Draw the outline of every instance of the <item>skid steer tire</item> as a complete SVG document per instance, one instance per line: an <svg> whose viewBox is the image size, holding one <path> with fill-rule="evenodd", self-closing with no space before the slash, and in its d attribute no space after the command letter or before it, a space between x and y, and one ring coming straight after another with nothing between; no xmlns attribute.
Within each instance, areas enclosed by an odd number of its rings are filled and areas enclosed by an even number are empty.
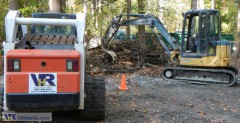
<svg viewBox="0 0 240 123"><path fill-rule="evenodd" d="M4 95L4 88L2 87L0 87L0 107L1 105L0 110L1 110L0 117L0 123L2 121L2 117L3 107L4 106L3 103L4 99L3 101Z"/></svg>
<svg viewBox="0 0 240 123"><path fill-rule="evenodd" d="M106 91L105 84L107 83L105 83L103 78L96 78L88 76L86 76L85 79L85 92L86 96L84 102L84 110L80 111L80 119L83 120L98 120L98 121L106 119L105 118L105 95Z"/></svg>

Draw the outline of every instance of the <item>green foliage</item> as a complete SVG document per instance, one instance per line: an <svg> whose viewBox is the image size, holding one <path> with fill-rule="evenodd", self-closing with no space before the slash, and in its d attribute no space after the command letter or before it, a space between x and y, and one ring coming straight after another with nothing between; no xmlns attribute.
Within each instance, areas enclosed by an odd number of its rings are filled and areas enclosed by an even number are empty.
<svg viewBox="0 0 240 123"><path fill-rule="evenodd" d="M182 13L187 11L190 10L190 4L189 0L183 0L182 2L174 0L167 0L169 1L165 2L164 6L163 21L164 25L165 25L169 32L173 32L177 31L182 30L182 26L183 20Z"/></svg>
<svg viewBox="0 0 240 123"><path fill-rule="evenodd" d="M22 16L28 17L31 16L32 13L37 12L44 12L48 11L48 0L18 0L19 8L20 13L21 11ZM1 10L0 17L0 41L5 40L5 32L4 19L7 13L9 8L8 9L9 4L8 6L8 0L1 0L0 6Z"/></svg>
<svg viewBox="0 0 240 123"><path fill-rule="evenodd" d="M0 16L0 42L2 42L5 38L5 32L4 19L7 13L8 9L8 0L1 0L2 2L0 4L1 11Z"/></svg>
<svg viewBox="0 0 240 123"><path fill-rule="evenodd" d="M92 37L99 36L103 35L107 29L107 28L111 21L112 17L116 15L116 14L120 14L124 12L125 2L125 0L102 0L100 4L99 1L91 0L86 0L87 9L86 28L86 34L85 36L87 41L91 39ZM75 7L69 8L67 8L69 13L83 12L83 1L75 1Z"/></svg>
<svg viewBox="0 0 240 123"><path fill-rule="evenodd" d="M222 29L222 33L236 33L237 21L238 3L237 5L238 1L234 0L229 0L224 3L226 4L222 3L222 0L216 0L216 9L219 10L220 10L221 14Z"/></svg>
<svg viewBox="0 0 240 123"><path fill-rule="evenodd" d="M48 0L18 0L18 2L20 6L19 11L23 14L21 15L27 17L31 16L32 13L39 12L47 12L49 10L48 7Z"/></svg>
<svg viewBox="0 0 240 123"><path fill-rule="evenodd" d="M99 0L85 0L87 7L86 30L86 41L96 36L103 36L109 25L111 21L112 17L118 14L126 14L126 0L101 0L101 4ZM164 0L163 18L163 22L167 29L171 32L173 32L177 30L181 30L182 24L182 13L190 9L191 0ZM217 9L221 10L222 28L223 33L235 33L236 29L237 17L236 19L237 13L237 5L238 0L228 0L230 1L225 0L225 4L222 3L222 0L216 0ZM20 10L23 16L27 17L31 16L32 13L37 12L46 12L49 10L48 5L48 0L18 0ZM145 6L141 11L154 15L157 17L159 16L159 3L158 5L159 0L141 0ZM8 0L1 0L0 7L1 7L0 20L0 38L5 40L4 19L8 10ZM66 9L65 8L66 13L72 13L83 12L83 6L84 0L66 0L67 3L74 1L74 4L67 4ZM139 13L138 6L138 0L131 0L131 13ZM210 2L205 0L205 8L207 9L211 7ZM137 28L132 26L131 30L131 34L137 32Z"/></svg>

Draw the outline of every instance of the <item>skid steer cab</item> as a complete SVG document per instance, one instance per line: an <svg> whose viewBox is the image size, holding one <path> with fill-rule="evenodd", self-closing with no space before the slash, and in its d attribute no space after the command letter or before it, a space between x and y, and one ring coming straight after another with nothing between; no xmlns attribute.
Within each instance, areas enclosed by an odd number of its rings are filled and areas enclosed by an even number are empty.
<svg viewBox="0 0 240 123"><path fill-rule="evenodd" d="M85 13L70 14L51 14L37 13L33 14L32 18L26 18L20 17L20 11L9 11L5 19L6 33L6 40L4 43L4 91L2 119L4 121L51 121L54 116L60 111L71 111L79 114L76 118L88 120L103 120L105 116L105 83L102 78L96 78L88 76L85 76L85 52L84 43ZM29 31L26 29L32 29Z"/></svg>

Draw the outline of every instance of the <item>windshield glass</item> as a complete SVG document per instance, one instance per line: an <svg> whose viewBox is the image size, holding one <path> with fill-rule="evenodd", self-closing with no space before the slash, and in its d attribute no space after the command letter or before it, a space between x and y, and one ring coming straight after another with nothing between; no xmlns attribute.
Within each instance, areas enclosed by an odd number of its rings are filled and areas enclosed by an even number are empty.
<svg viewBox="0 0 240 123"><path fill-rule="evenodd" d="M32 25L31 28L31 33L43 34L52 35L75 35L76 29L76 27L72 26L57 26L41 25ZM61 19L75 19L76 17L75 15L67 14L59 14L43 13L36 13L31 16L34 18L44 18Z"/></svg>
<svg viewBox="0 0 240 123"><path fill-rule="evenodd" d="M45 33L50 34L48 33L55 34L61 34L70 35L75 33L71 31L75 29L71 29L74 27L68 26L35 26L35 33Z"/></svg>

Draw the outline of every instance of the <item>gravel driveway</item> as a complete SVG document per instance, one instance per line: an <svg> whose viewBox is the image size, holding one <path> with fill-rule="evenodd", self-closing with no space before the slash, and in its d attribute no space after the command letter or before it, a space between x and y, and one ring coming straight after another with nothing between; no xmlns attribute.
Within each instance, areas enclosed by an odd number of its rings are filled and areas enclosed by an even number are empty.
<svg viewBox="0 0 240 123"><path fill-rule="evenodd" d="M126 75L128 90L124 91L118 89L121 79L121 74L118 73L106 75L99 75L104 76L107 83L106 91L107 89L106 98L106 117L104 123L166 123L195 123L193 122L202 123L210 122L213 123L240 123L240 84L233 87L224 87L217 85L203 85L189 84L181 82L175 81L170 81L164 80L161 76L161 70L159 70L148 68L142 68L142 69L133 73L127 73ZM63 120L57 118L56 122L62 121L63 122L78 122L74 120L74 119L72 114L65 113L63 119Z"/></svg>
<svg viewBox="0 0 240 123"><path fill-rule="evenodd" d="M217 85L204 85L188 84L180 82L174 81L167 81L162 78L160 74L150 75L142 74L137 72L132 74L127 74L127 79L128 91L122 91L117 88L121 79L121 74L116 74L110 75L106 77L107 87L106 122L125 122L129 123L142 122L152 123L167 122L198 122L202 123L211 122L217 123L221 122L240 123L240 85L232 87L224 87Z"/></svg>

